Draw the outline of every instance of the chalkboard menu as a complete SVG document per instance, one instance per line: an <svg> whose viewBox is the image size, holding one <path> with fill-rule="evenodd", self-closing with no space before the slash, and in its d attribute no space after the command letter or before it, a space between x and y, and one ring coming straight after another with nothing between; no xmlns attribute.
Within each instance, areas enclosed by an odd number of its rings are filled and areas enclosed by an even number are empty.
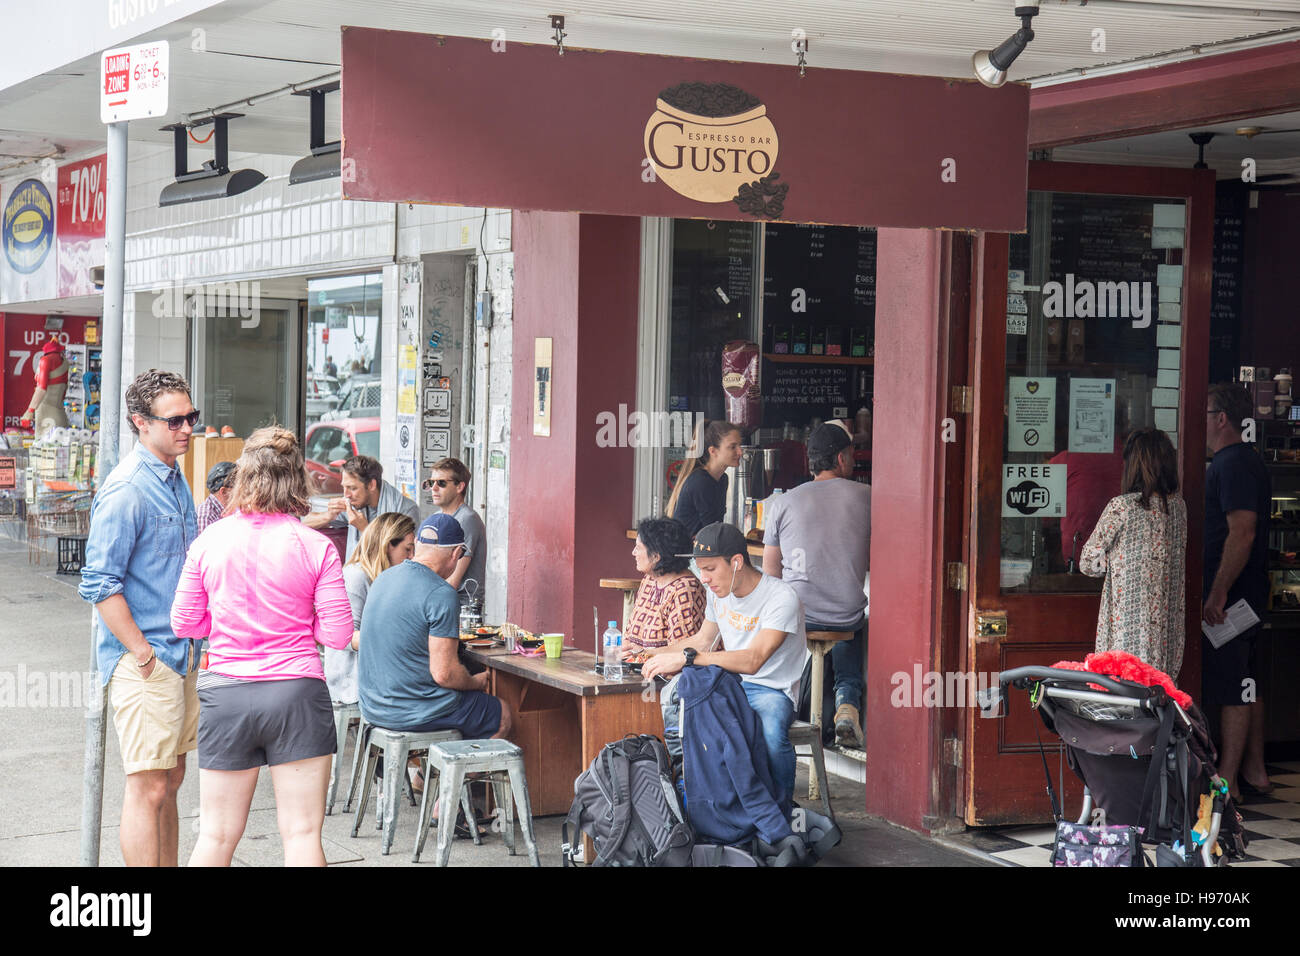
<svg viewBox="0 0 1300 956"><path fill-rule="evenodd" d="M727 288L729 297L735 300L749 301L753 293L753 259L755 234L752 224L740 222L726 224L726 239L728 260L727 269Z"/></svg>
<svg viewBox="0 0 1300 956"><path fill-rule="evenodd" d="M1010 236L1010 269L1024 271L1026 284L1040 287L1051 281L1066 284L1071 273L1075 282L1150 283L1151 326L1135 329L1131 321L1110 317L1088 321L1085 342L1087 362L1131 364L1134 355L1150 354L1153 374L1157 355L1150 347L1158 311L1158 265L1182 263L1182 248L1152 248L1154 207L1159 204L1176 204L1176 200L1066 193L1034 193L1030 195L1029 233ZM1008 364L1024 361L1028 338L1021 333L1008 335ZM1034 246L1045 210L1043 203L1050 207L1050 247L1035 254ZM1030 314L1043 315L1044 293L1028 295ZM1063 294L1064 318L1073 317L1073 303L1065 304Z"/></svg>
<svg viewBox="0 0 1300 956"><path fill-rule="evenodd" d="M849 407L855 367L851 366L820 364L793 364L774 362L764 362L762 387L763 397L763 421L766 426L779 427L786 421L802 426L808 423L814 416L829 421L836 406Z"/></svg>
<svg viewBox="0 0 1300 956"><path fill-rule="evenodd" d="M1243 288L1243 222L1247 205L1247 190L1236 183L1219 184L1216 196L1213 253L1213 267L1210 330L1211 341L1209 378L1211 382L1234 380L1236 371L1234 367L1240 323L1240 313Z"/></svg>
<svg viewBox="0 0 1300 956"><path fill-rule="evenodd" d="M830 227L817 225L771 224L767 225L764 260L764 319L768 329L764 351L812 354L850 355L852 331L874 329L875 299L876 231L870 228ZM842 349L836 351L818 350L819 331L824 338L828 332L832 341L839 340ZM790 341L789 348L775 348L771 330L782 328ZM793 344L806 336L807 346L801 350Z"/></svg>
<svg viewBox="0 0 1300 956"><path fill-rule="evenodd" d="M669 382L669 410L699 412L711 419L724 417L721 377L721 348L726 341L751 338L755 241L756 231L753 223L680 220L674 221Z"/></svg>

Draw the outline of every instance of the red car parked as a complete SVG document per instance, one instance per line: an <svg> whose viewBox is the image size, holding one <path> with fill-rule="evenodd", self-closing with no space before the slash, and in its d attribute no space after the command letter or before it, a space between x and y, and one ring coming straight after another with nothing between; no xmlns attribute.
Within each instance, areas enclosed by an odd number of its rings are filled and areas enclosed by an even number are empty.
<svg viewBox="0 0 1300 956"><path fill-rule="evenodd" d="M318 495L337 495L343 492L338 470L329 464L359 454L379 458L379 436L380 420L377 416L319 422L313 425L307 430L304 446L305 465L309 475L313 479Z"/></svg>

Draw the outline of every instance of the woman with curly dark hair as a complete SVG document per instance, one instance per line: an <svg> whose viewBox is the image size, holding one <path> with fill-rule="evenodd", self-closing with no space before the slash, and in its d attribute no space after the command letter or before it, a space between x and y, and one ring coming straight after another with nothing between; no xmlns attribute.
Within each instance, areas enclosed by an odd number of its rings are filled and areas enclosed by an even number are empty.
<svg viewBox="0 0 1300 956"><path fill-rule="evenodd" d="M625 655L629 656L664 646L671 642L694 636L703 624L706 601L703 586L689 568L693 541L685 526L675 519L646 518L639 523L633 554L638 572L644 574L627 627Z"/></svg>

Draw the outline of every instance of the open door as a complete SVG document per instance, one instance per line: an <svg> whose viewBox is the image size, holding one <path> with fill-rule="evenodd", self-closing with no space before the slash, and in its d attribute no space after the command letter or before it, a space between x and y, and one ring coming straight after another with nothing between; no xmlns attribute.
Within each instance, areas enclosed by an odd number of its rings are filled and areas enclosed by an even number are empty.
<svg viewBox="0 0 1300 956"><path fill-rule="evenodd" d="M1177 448L1189 522L1186 589L1188 643L1179 686L1199 696L1199 626L1207 363L1215 180L1211 171L1031 162L1026 234L981 234L976 246L972 355L974 378L965 670L979 678L1024 665L1080 659L1093 649L1101 581L1073 572L1073 564L1106 502L1120 492L1122 440L1129 429L1153 426L1166 430ZM1035 736L1037 722L1024 693L1012 691L1004 719L982 719L978 708L966 707L963 749L966 823L975 825L1035 822L1051 818ZM1052 773L1069 815L1077 814L1083 787L1063 764L1057 739L1043 730Z"/></svg>

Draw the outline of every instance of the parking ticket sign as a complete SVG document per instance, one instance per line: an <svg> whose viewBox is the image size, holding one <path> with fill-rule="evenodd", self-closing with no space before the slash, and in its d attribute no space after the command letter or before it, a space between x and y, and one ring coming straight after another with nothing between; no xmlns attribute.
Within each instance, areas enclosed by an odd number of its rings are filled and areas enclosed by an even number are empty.
<svg viewBox="0 0 1300 956"><path fill-rule="evenodd" d="M101 56L101 119L105 124L143 118L165 116L168 105L168 83L169 49L167 41L154 41L149 43L105 51Z"/></svg>

